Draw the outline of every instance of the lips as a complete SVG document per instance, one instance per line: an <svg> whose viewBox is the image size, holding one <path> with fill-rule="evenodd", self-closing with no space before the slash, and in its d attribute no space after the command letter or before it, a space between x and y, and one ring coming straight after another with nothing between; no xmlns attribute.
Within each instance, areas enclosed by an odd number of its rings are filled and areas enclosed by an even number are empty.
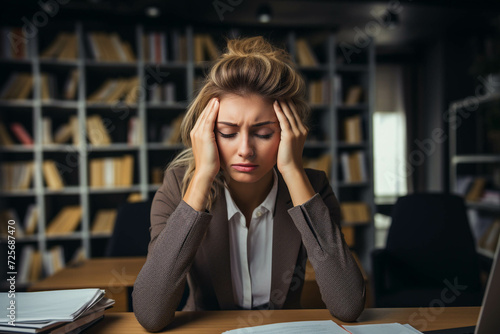
<svg viewBox="0 0 500 334"><path fill-rule="evenodd" d="M233 164L232 167L236 170L242 172L250 172L255 170L256 168L257 170L258 165L252 164Z"/></svg>

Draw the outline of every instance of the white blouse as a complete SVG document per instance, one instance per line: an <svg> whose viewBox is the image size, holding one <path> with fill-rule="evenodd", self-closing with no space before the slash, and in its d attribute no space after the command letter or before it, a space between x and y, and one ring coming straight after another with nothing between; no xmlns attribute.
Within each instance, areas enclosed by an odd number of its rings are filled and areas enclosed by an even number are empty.
<svg viewBox="0 0 500 334"><path fill-rule="evenodd" d="M230 249L230 260L233 289L236 304L245 309L250 309L268 303L270 299L272 263L273 219L273 214L276 201L278 182L277 172L273 168L274 176L273 187L264 201L253 211L251 221L247 230L245 217L233 200L227 188L225 188L229 229Z"/></svg>

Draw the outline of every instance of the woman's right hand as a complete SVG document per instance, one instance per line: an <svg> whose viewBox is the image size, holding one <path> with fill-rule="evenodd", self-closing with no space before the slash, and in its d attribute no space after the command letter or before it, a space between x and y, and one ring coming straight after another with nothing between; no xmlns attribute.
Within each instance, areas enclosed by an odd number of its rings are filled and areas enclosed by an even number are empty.
<svg viewBox="0 0 500 334"><path fill-rule="evenodd" d="M214 131L215 125L219 110L219 102L218 98L212 98L207 105L198 118L190 134L192 150L195 162L195 171L186 191L183 198L186 203L196 210L200 211L205 208L208 196L212 183L219 171L220 165L219 154Z"/></svg>
<svg viewBox="0 0 500 334"><path fill-rule="evenodd" d="M193 154L196 168L195 173L209 178L213 180L219 171L220 167L219 155L214 130L219 108L219 102L217 98L212 98L207 105L198 118L196 123L190 133Z"/></svg>

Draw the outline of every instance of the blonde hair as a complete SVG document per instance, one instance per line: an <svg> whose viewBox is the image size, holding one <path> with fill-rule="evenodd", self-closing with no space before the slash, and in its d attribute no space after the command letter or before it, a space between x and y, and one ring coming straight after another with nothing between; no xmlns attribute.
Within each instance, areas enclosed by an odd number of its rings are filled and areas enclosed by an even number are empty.
<svg viewBox="0 0 500 334"><path fill-rule="evenodd" d="M228 40L225 52L218 58L205 79L202 87L196 97L190 104L181 125L181 139L186 148L169 164L168 169L185 166L186 170L182 183L182 194L185 193L195 170L195 163L191 145L190 133L199 117L211 98L216 97L220 98L227 94L236 94L241 96L255 94L272 101L277 99L292 100L301 119L306 124L310 109L305 99L305 82L298 72L291 58L287 52L272 45L261 36ZM209 194L207 207L209 210L223 189L224 183L222 172L218 172Z"/></svg>

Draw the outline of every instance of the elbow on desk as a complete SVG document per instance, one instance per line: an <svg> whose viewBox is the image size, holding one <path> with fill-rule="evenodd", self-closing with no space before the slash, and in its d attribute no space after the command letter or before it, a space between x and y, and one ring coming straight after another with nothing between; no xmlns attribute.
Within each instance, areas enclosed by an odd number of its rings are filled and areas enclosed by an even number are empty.
<svg viewBox="0 0 500 334"><path fill-rule="evenodd" d="M134 307L134 314L137 320L140 324L145 329L149 332L157 332L162 330L172 322L175 316L174 314L170 315L163 314L161 315L157 312L149 312L146 310L137 311Z"/></svg>
<svg viewBox="0 0 500 334"><path fill-rule="evenodd" d="M349 302L342 304L344 305L328 306L330 314L339 320L345 322L352 322L356 321L363 311L365 306L365 291L364 288L362 294L358 294L349 299Z"/></svg>
<svg viewBox="0 0 500 334"><path fill-rule="evenodd" d="M140 325L149 332L157 332L163 330L167 326L173 321L175 317L175 313L161 312L159 307L153 305L148 301L144 301L144 298L137 298L136 294L133 293L136 291L135 288L132 294L133 310L135 316Z"/></svg>

